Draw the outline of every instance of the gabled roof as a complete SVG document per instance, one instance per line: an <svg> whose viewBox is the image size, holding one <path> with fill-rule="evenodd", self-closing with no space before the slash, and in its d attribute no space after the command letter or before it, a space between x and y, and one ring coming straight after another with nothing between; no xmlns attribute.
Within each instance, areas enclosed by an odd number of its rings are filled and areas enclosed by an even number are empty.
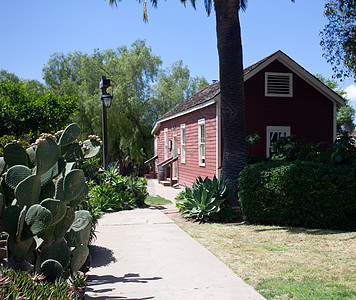
<svg viewBox="0 0 356 300"><path fill-rule="evenodd" d="M292 71L311 85L329 99L339 106L345 105L344 99L311 74L288 56L280 50L272 54L249 66L244 69L244 81L246 81L276 60L278 60ZM158 119L152 131L152 135L156 132L162 122L186 114L190 112L212 104L216 102L220 93L220 81L217 81L204 88L163 115Z"/></svg>

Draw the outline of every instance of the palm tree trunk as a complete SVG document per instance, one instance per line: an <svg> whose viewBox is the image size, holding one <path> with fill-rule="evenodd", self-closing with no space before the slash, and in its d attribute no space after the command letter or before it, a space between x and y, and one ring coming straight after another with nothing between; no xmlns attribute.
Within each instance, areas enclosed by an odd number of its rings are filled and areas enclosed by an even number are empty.
<svg viewBox="0 0 356 300"><path fill-rule="evenodd" d="M241 32L238 12L239 8L239 1L235 0L214 0L216 16L217 36L217 42L219 58L220 75L221 95L222 128L223 146L222 175L229 179L232 190L229 201L232 205L237 205L237 179L240 172L246 164L245 119L244 82L243 74L242 53Z"/></svg>

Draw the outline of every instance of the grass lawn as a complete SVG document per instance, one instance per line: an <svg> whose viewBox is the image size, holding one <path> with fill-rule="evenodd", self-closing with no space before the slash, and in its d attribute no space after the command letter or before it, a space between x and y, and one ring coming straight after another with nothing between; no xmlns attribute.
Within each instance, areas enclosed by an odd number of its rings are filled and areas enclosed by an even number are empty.
<svg viewBox="0 0 356 300"><path fill-rule="evenodd" d="M219 259L229 266L233 271L268 299L356 299L356 232L345 232L269 226L236 225L228 224L205 224L192 223L182 227L185 231L216 255Z"/></svg>
<svg viewBox="0 0 356 300"><path fill-rule="evenodd" d="M172 203L171 201L166 199L159 196L154 196L156 197L151 196L147 196L147 198L145 200L145 204L148 205L155 205L168 204Z"/></svg>

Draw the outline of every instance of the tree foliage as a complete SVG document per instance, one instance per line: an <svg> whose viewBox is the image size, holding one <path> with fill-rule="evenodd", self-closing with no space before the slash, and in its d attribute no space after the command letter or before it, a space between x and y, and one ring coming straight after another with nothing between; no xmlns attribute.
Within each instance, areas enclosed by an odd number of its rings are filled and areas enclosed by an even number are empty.
<svg viewBox="0 0 356 300"><path fill-rule="evenodd" d="M319 74L314 75L327 86L338 94L344 99L345 103L345 105L337 109L337 130L340 135L344 130L351 134L355 129L355 125L354 123L355 117L355 109L349 104L349 100L345 97L347 93L344 90L340 89L339 84L334 80L326 78Z"/></svg>
<svg viewBox="0 0 356 300"><path fill-rule="evenodd" d="M335 77L341 79L345 77L352 76L356 81L356 0L326 0L324 15L328 20L328 22L321 33L321 39L322 37L321 45L324 51L324 55L329 64L330 62L335 73Z"/></svg>
<svg viewBox="0 0 356 300"><path fill-rule="evenodd" d="M152 89L152 97L150 100L155 116L158 117L177 105L187 99L199 90L205 87L209 84L204 77L198 77L192 78L188 69L187 66L183 66L183 62L179 60L167 68L159 71L157 82Z"/></svg>
<svg viewBox="0 0 356 300"><path fill-rule="evenodd" d="M43 70L44 78L47 85L58 95L69 94L76 94L79 98L79 111L75 120L83 129L83 134L93 133L97 135L102 135L102 104L100 100L101 91L98 86L102 75L112 80L113 87L109 88L108 92L114 96L111 107L107 110L108 118L108 139L109 161L115 162L120 166L122 173L131 173L133 167L139 168L136 173L140 173L143 162L153 155L153 139L151 131L158 116L170 109L175 105L196 91L201 81L206 85L206 81L200 78L190 78L188 67L183 67L181 62L176 63L172 67L165 70L161 69L162 61L157 55L153 54L152 49L146 45L145 41L137 40L130 47L124 46L118 48L101 51L97 49L90 55L79 52L75 52L67 54L57 53L52 56ZM169 105L164 104L166 101Z"/></svg>
<svg viewBox="0 0 356 300"><path fill-rule="evenodd" d="M0 73L0 112L1 117L0 130L0 136L7 135L12 135L18 138L25 135L29 137L38 135L43 132L54 132L59 130L70 122L70 116L73 115L77 107L77 102L75 97L66 95L58 96L51 92L42 84L35 80L21 80L15 75L2 70Z"/></svg>

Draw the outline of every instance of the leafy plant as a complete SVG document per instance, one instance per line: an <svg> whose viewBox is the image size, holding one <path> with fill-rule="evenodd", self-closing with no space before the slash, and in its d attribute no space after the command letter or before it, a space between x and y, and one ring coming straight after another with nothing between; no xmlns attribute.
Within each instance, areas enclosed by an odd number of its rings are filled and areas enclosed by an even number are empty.
<svg viewBox="0 0 356 300"><path fill-rule="evenodd" d="M141 206L148 195L146 186L147 184L147 179L133 176L121 176L118 172L116 168L109 168L99 178L99 184L91 186L89 193L89 199L87 200L94 209L98 209L102 212L112 212L135 208Z"/></svg>
<svg viewBox="0 0 356 300"><path fill-rule="evenodd" d="M176 199L176 205L179 209L184 217L189 217L204 221L213 220L218 220L219 218L218 212L221 210L221 204L225 201L228 196L227 180L222 177L218 179L214 176L213 181L207 177L203 180L200 176L193 185L191 189L186 186L184 191L179 194Z"/></svg>
<svg viewBox="0 0 356 300"><path fill-rule="evenodd" d="M64 279L58 278L55 283L43 281L43 276L36 275L32 276L26 272L22 271L13 271L15 270L0 267L0 299L48 299L69 300L76 299L71 294L68 283Z"/></svg>

